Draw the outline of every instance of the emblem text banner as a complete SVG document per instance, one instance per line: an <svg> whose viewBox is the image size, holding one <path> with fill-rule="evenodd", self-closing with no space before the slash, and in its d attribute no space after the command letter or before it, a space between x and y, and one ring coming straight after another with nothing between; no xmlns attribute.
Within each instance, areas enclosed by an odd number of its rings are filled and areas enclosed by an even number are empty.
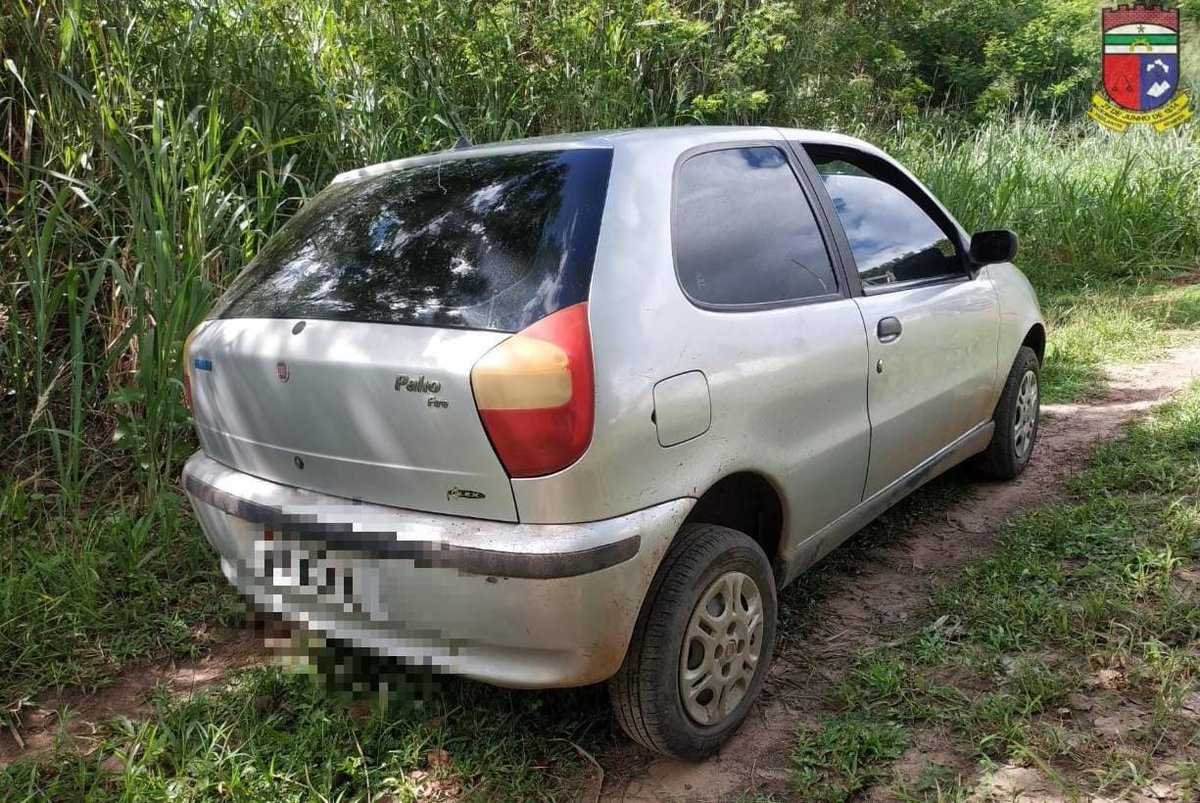
<svg viewBox="0 0 1200 803"><path fill-rule="evenodd" d="M1092 107L1088 111L1088 116L1100 124L1117 132L1122 132L1130 125L1147 123L1152 124L1161 132L1180 124L1190 118L1193 113L1187 107L1189 98L1184 94L1179 94L1161 108L1148 112L1134 112L1123 109L1113 104L1097 92L1093 97Z"/></svg>

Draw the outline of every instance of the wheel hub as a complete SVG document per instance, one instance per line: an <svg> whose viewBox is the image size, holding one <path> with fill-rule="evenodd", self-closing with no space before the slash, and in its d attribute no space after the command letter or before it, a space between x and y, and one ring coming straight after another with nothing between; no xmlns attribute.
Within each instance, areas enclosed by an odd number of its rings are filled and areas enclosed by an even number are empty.
<svg viewBox="0 0 1200 803"><path fill-rule="evenodd" d="M680 663L680 694L688 717L702 725L716 725L732 713L749 689L758 668L764 624L762 595L755 581L743 572L733 571L719 576L700 597L686 630Z"/></svg>
<svg viewBox="0 0 1200 803"><path fill-rule="evenodd" d="M1039 391L1037 374L1032 370L1028 370L1022 377L1017 396L1013 426L1013 439L1015 455L1021 460L1027 459L1032 449L1039 409Z"/></svg>

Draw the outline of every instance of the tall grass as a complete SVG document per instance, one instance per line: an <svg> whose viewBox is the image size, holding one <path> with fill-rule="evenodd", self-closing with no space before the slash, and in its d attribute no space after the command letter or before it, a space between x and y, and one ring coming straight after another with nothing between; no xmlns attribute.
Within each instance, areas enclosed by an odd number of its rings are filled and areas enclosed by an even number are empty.
<svg viewBox="0 0 1200 803"><path fill-rule="evenodd" d="M6 239L0 246L6 277L0 298L3 461L72 510L110 478L136 478L142 497L150 500L191 443L174 363L182 341L221 287L299 204L339 169L450 144L454 119L481 140L577 129L708 121L817 124L844 116L803 95L839 73L804 48L784 46L806 13L779 4L742 2L685 7L638 3L549 2L541 11L514 3L438 2L328 5L309 2L231 2L17 0L18 12L0 25L6 57L0 110L8 132L2 148ZM1026 238L1025 263L1043 290L1188 266L1197 250L1197 147L1193 134L1111 136L1088 124L1020 120L972 130L936 122L902 130L891 143L970 225L1009 224Z"/></svg>
<svg viewBox="0 0 1200 803"><path fill-rule="evenodd" d="M57 495L65 510L77 509L84 488L96 492L99 480L136 475L145 499L151 499L190 442L174 364L183 339L210 303L214 290L235 274L301 201L341 169L449 145L459 122L479 141L562 130L684 122L698 117L693 99L707 98L705 109L727 121L750 121L761 103L719 91L754 79L764 69L763 54L777 48L754 2L720 4L692 17L669 5L648 9L641 4L548 3L545 14L523 13L521 4L462 2L385 3L377 7L309 2L250 2L16 0L17 14L0 18L4 60L0 109L8 134L0 146L5 206L2 297L3 460Z"/></svg>
<svg viewBox="0 0 1200 803"><path fill-rule="evenodd" d="M31 688L69 675L91 677L84 654L105 650L135 619L115 612L142 611L143 630L122 657L180 641L161 634L187 628L211 613L206 605L185 605L176 625L165 626L154 605L190 598L181 583L220 583L171 485L194 442L180 396L178 358L183 340L219 291L302 202L341 169L450 145L456 120L478 141L582 129L703 122L850 126L875 110L870 81L859 75L843 87L847 64L829 64L826 53L796 43L837 36L832 8L753 0L685 3L577 0L412 0L364 4L285 0L13 0L0 22L0 610L0 675ZM1080 332L1075 353L1054 345L1066 380L1084 387L1108 353L1083 337L1094 318L1076 311L1082 287L1113 305L1139 283L1194 266L1200 243L1200 150L1193 127L1172 135L1109 135L1082 124L1026 119L971 130L940 117L867 136L897 150L971 227L1011 226L1025 238L1024 262L1062 330ZM1120 329L1126 342L1138 334L1140 323ZM128 589L146 591L135 605Z"/></svg>
<svg viewBox="0 0 1200 803"><path fill-rule="evenodd" d="M1146 357L1172 340L1170 329L1200 326L1200 292L1195 281L1176 287L1162 287L1164 280L1200 270L1200 138L1192 126L1165 133L1134 129L1121 136L1098 128L1087 119L1062 122L1019 118L949 134L924 126L894 138L894 149L971 230L1005 226L1018 232L1023 242L1018 261L1037 289L1051 329L1045 377L1048 400L1069 400L1092 391L1103 381L1105 362Z"/></svg>
<svg viewBox="0 0 1200 803"><path fill-rule="evenodd" d="M1167 272L1196 268L1200 247L1200 140L1191 126L1160 134L1148 128L1135 128L1121 135L1102 130L1086 119L1062 122L1017 118L947 135L926 129L898 138L895 150L971 230L1005 225L1019 232L1023 242L1021 263L1041 290L1052 292L1088 284L1151 278Z"/></svg>
<svg viewBox="0 0 1200 803"><path fill-rule="evenodd" d="M223 112L219 89L210 89L207 103L190 103L194 90L170 72L167 62L145 74L147 61L162 57L157 45L88 18L78 2L53 19L48 5L28 14L4 34L22 47L4 49L25 56L20 65L10 61L8 79L19 91L6 98L5 113L20 133L9 137L5 244L0 247L6 266L4 363L6 459L37 473L36 487L53 489L64 510L76 510L85 489L98 496L107 479L136 477L146 499L153 497L162 479L171 477L182 445L186 447L186 412L180 407L176 360L181 341L209 306L214 286L242 266L296 195L304 195L306 183L296 182L271 128L274 108L266 106L243 118Z"/></svg>

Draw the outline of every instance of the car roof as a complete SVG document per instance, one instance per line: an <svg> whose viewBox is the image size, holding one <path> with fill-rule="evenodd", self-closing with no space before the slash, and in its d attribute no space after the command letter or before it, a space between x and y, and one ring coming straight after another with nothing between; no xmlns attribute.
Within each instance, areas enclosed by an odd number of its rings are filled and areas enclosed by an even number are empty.
<svg viewBox="0 0 1200 803"><path fill-rule="evenodd" d="M771 140L786 139L811 144L848 146L879 154L883 153L865 141L838 133L814 130L760 126L676 126L568 133L496 142L428 153L389 161L341 173L334 178L333 184L382 174L406 167L482 156L583 148L651 148L678 153L691 148L713 143L762 139Z"/></svg>

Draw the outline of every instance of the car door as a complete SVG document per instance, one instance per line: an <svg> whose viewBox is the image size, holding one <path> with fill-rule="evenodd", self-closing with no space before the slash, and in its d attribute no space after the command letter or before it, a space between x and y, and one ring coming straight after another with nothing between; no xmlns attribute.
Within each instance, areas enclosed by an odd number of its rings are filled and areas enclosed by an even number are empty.
<svg viewBox="0 0 1200 803"><path fill-rule="evenodd" d="M997 295L986 274L975 276L969 271L962 231L915 180L888 159L847 146L804 146L812 160L849 249L862 293L855 298L869 336L868 405L871 423L871 451L864 500L890 486L991 419L990 401L997 370L999 307Z"/></svg>
<svg viewBox="0 0 1200 803"><path fill-rule="evenodd" d="M710 461L726 476L744 471L765 471L784 492L787 521L785 551L858 505L868 464L870 431L865 388L867 345L861 319L840 264L826 245L831 230L815 202L815 189L799 179L803 171L783 141L708 145L684 155L676 172L673 242L677 278L685 296L701 312L695 319L703 328L679 336L706 344L702 359L693 366L705 375L711 396Z"/></svg>

